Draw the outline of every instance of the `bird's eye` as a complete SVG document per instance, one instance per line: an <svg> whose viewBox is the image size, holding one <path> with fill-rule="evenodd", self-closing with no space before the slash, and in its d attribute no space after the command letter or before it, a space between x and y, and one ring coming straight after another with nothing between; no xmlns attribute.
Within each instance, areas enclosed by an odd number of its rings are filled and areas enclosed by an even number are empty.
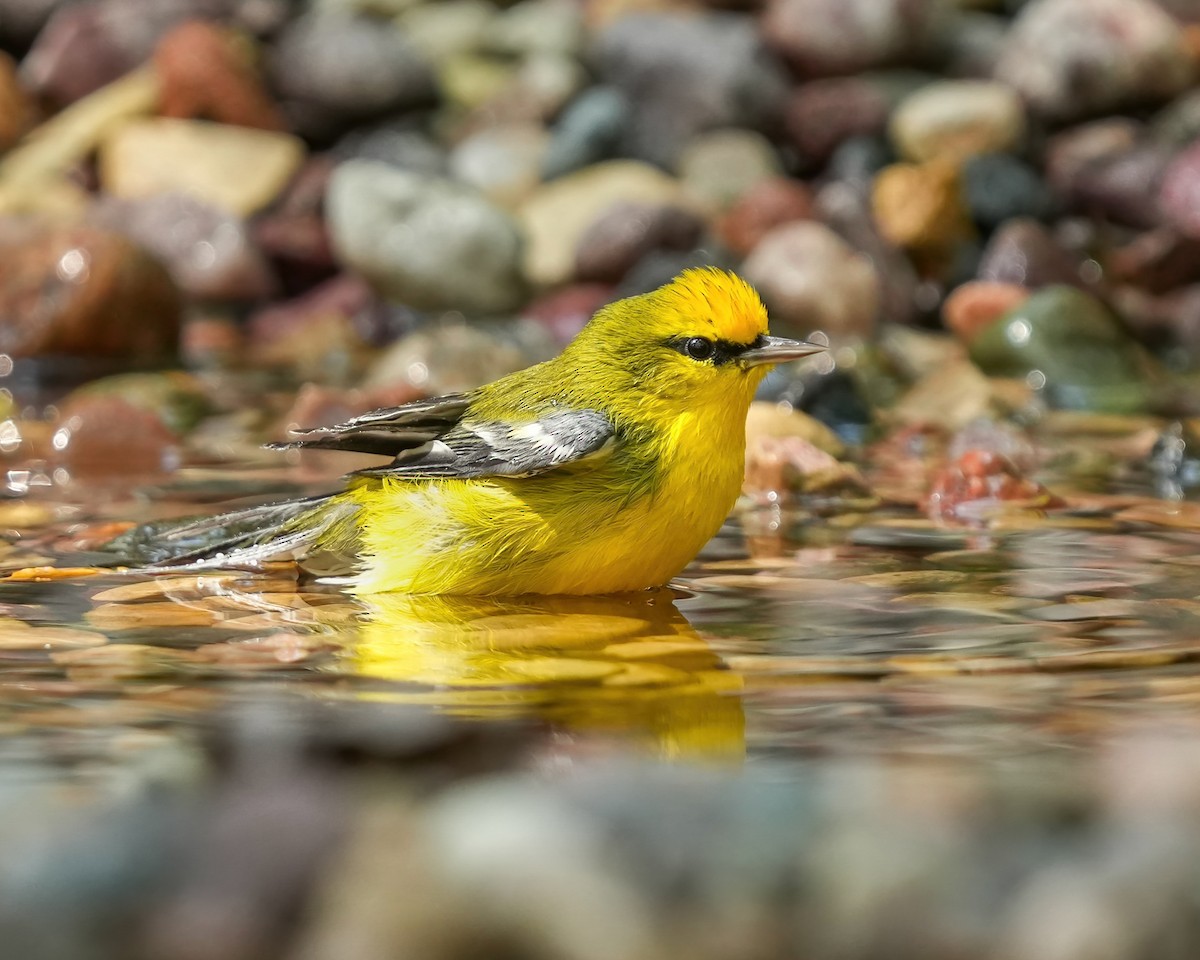
<svg viewBox="0 0 1200 960"><path fill-rule="evenodd" d="M702 337L691 337L683 344L685 354L693 360L702 361L710 359L715 354L715 344L709 339Z"/></svg>

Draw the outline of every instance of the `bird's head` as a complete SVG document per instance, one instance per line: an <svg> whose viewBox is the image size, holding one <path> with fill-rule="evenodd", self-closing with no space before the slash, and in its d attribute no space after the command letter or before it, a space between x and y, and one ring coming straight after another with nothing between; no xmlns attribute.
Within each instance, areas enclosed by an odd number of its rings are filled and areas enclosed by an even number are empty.
<svg viewBox="0 0 1200 960"><path fill-rule="evenodd" d="M595 316L572 347L597 359L602 352L605 360L630 372L636 384L647 392L701 402L710 397L719 402L733 394L749 399L766 372L775 364L814 354L826 348L815 344L769 336L766 310L756 291L739 276L716 268L687 269L671 282L651 292L608 305Z"/></svg>

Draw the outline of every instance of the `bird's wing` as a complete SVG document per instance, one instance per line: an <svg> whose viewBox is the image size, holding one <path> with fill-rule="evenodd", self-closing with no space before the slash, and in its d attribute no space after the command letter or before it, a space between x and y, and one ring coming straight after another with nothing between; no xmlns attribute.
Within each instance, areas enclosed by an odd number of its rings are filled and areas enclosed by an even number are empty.
<svg viewBox="0 0 1200 960"><path fill-rule="evenodd" d="M501 421L464 420L447 433L418 447L404 451L389 466L361 471L357 474L378 477L441 478L526 477L565 467L595 466L610 453L615 439L615 430L607 415L593 410L555 410L536 420L513 424Z"/></svg>
<svg viewBox="0 0 1200 960"><path fill-rule="evenodd" d="M394 457L414 448L419 448L444 435L455 427L469 408L469 398L464 394L452 394L413 402L394 407L377 410L333 426L294 431L296 439L281 443L267 444L270 449L315 448L350 451Z"/></svg>

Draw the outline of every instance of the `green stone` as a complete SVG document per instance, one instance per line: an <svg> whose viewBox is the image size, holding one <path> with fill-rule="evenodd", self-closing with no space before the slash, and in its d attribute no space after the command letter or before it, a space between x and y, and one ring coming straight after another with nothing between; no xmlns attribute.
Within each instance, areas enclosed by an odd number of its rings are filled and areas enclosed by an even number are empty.
<svg viewBox="0 0 1200 960"><path fill-rule="evenodd" d="M971 358L987 375L1028 380L1044 387L1044 395L1052 408L1134 414L1145 409L1151 400L1152 383L1158 376L1150 358L1128 335L1118 318L1094 297L1072 286L1051 286L1042 289L989 326L971 345Z"/></svg>

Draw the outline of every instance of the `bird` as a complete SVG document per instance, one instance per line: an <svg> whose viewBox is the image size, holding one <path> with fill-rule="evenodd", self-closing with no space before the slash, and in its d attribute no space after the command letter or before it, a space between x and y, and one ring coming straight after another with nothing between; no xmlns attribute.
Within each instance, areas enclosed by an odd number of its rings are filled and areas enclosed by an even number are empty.
<svg viewBox="0 0 1200 960"><path fill-rule="evenodd" d="M734 273L709 267L688 269L658 289L602 306L558 356L470 391L380 409L329 427L300 430L272 449L330 449L387 456L391 462L348 474L338 492L246 508L139 532L125 544L141 544L151 571L253 567L269 560L292 559L315 576L345 584L356 594L398 593L464 596L577 595L625 593L665 585L682 570L721 527L740 493L744 468L746 415L761 379L775 365L822 351L822 345L768 335L768 314L754 287Z"/></svg>

